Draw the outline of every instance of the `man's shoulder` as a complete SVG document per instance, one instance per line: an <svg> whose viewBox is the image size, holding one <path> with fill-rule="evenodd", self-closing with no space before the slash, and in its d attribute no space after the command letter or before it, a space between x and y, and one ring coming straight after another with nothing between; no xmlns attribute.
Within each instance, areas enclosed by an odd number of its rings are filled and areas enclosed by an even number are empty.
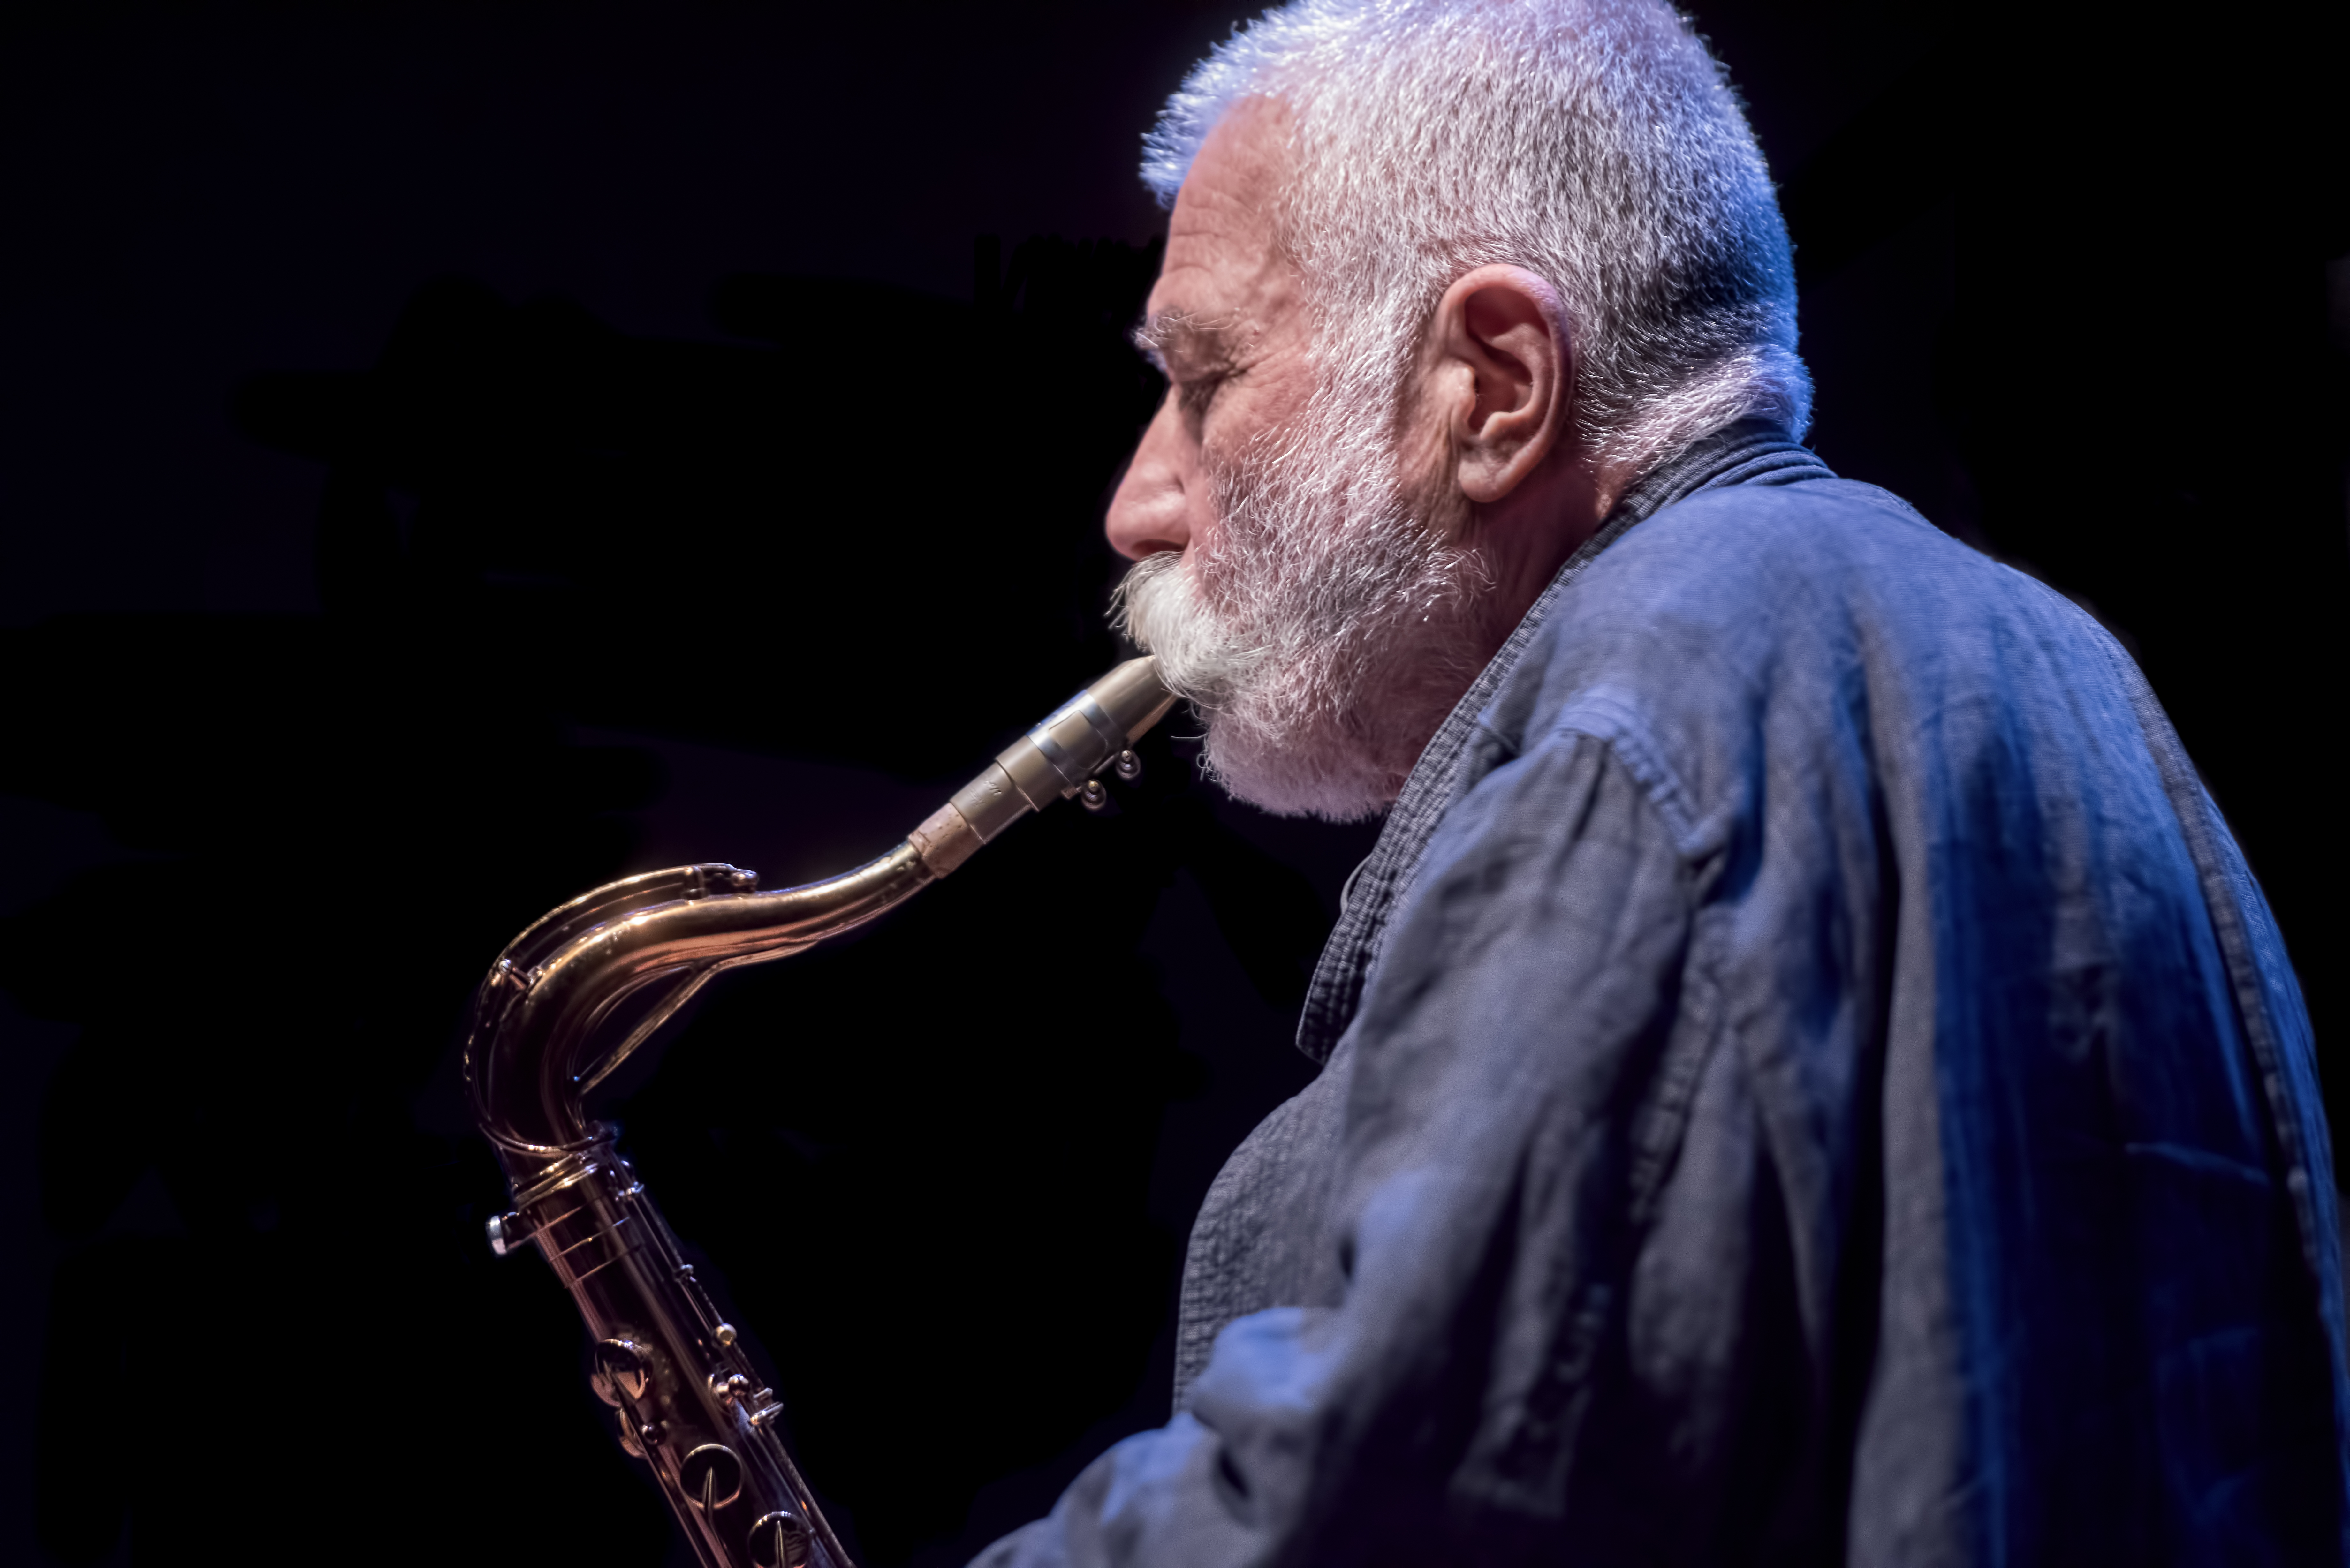
<svg viewBox="0 0 2350 1568"><path fill-rule="evenodd" d="M1928 576L1969 575L1991 563L1936 528L1898 496L1872 484L1839 478L1816 478L1791 483L1731 485L1696 493L1629 531L1586 571L1575 592L1587 614L1597 601L1670 603L1695 613L1715 601L1734 611L1768 602L1792 588L1842 589L1856 586L1856 573L1878 583Z"/></svg>
<svg viewBox="0 0 2350 1568"><path fill-rule="evenodd" d="M1919 654L1971 638L1981 622L2044 613L2047 590L1938 530L1900 499L1873 485L1840 479L1817 479L1783 485L1748 484L1700 492L1631 529L1569 586L1551 609L1526 660L1534 679L1558 694L1595 680L1698 695L1711 683L1752 693L1814 661L1836 662L1862 640L1875 650Z"/></svg>
<svg viewBox="0 0 2350 1568"><path fill-rule="evenodd" d="M2047 588L1945 535L1889 493L1857 482L1823 478L1782 485L1741 485L1698 493L1631 529L1563 592L1484 718L1500 755L1523 754L1554 734L1586 734L1610 742L1656 788L1712 797L1752 774L1763 753L1841 754L1881 723L1955 703L1987 711L2018 701L2057 666L2086 674L2107 659L2093 621Z"/></svg>

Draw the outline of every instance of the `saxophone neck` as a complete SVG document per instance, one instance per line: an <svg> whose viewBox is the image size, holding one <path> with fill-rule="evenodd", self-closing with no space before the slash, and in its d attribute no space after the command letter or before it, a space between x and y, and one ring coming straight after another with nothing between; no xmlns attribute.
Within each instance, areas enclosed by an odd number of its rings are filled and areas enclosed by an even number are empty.
<svg viewBox="0 0 2350 1568"><path fill-rule="evenodd" d="M1148 657L1119 665L1038 723L889 853L838 877L771 892L756 892L756 875L728 865L690 865L603 886L553 911L509 944L476 993L464 1060L476 1116L519 1189L597 1140L584 1097L723 970L784 957L874 918L953 869L1026 813L1074 795L1097 804L1101 772L1135 767L1130 746L1173 705Z"/></svg>
<svg viewBox="0 0 2350 1568"><path fill-rule="evenodd" d="M585 1096L723 971L787 955L881 913L935 878L910 843L845 875L802 887L759 894L754 875L723 864L680 867L606 886L541 921L503 954L477 993L466 1065L477 1118L518 1179L588 1145L596 1137L584 1108Z"/></svg>
<svg viewBox="0 0 2350 1568"><path fill-rule="evenodd" d="M477 992L464 1064L477 1118L506 1169L516 1209L490 1221L490 1242L501 1254L531 1241L565 1284L589 1332L596 1396L611 1408L623 1450L646 1462L704 1568L847 1568L848 1561L774 1427L782 1407L701 1284L605 1127L587 1118L587 1095L720 971L794 952L875 917L945 874L1027 812L1072 794L1098 805L1101 772L1139 773L1130 744L1172 704L1147 659L1120 667L1051 713L888 854L838 877L773 892L757 892L755 875L724 864L682 867L611 883L556 909L509 944Z"/></svg>

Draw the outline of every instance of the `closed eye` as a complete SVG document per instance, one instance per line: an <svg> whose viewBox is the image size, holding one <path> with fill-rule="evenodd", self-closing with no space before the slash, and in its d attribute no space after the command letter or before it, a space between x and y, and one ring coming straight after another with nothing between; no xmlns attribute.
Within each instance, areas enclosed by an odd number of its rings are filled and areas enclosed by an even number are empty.
<svg viewBox="0 0 2350 1568"><path fill-rule="evenodd" d="M1234 362L1235 345L1230 320L1210 320L1190 311L1171 310L1149 316L1131 336L1134 344L1169 380L1177 408L1194 427L1202 420L1224 385L1241 372Z"/></svg>
<svg viewBox="0 0 2350 1568"><path fill-rule="evenodd" d="M1209 373L1173 385L1179 406L1187 418L1196 421L1203 418L1229 378L1224 373Z"/></svg>

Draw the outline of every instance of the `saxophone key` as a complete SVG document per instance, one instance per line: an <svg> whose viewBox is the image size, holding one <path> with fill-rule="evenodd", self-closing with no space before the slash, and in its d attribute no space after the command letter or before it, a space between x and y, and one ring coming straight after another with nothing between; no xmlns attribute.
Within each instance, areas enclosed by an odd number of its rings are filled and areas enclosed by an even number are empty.
<svg viewBox="0 0 2350 1568"><path fill-rule="evenodd" d="M751 1526L746 1542L752 1562L759 1568L804 1568L807 1561L811 1533L806 1521L791 1511L777 1511L763 1516Z"/></svg>
<svg viewBox="0 0 2350 1568"><path fill-rule="evenodd" d="M509 1212L489 1218L485 1226L488 1243L494 1255L504 1258L529 1240L530 1231L518 1213Z"/></svg>
<svg viewBox="0 0 2350 1568"><path fill-rule="evenodd" d="M649 1458L647 1435L639 1427L630 1410L626 1406L616 1407L614 1412L619 1443L623 1449L633 1458L641 1459Z"/></svg>
<svg viewBox="0 0 2350 1568"><path fill-rule="evenodd" d="M680 1465L680 1482L689 1500L706 1513L729 1505L740 1496L743 1471L741 1459L731 1449L720 1444L702 1444L689 1452Z"/></svg>
<svg viewBox="0 0 2350 1568"><path fill-rule="evenodd" d="M649 1363L643 1349L631 1339L617 1338L599 1341L594 1348L590 1387L605 1404L618 1407L624 1397L631 1402L644 1397L650 1380Z"/></svg>

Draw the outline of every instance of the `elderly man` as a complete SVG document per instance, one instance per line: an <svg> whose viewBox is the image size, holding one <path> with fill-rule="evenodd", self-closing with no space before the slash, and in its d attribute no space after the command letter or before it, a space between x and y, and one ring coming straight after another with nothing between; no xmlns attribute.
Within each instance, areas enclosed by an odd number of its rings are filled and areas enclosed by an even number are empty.
<svg viewBox="0 0 2350 1568"><path fill-rule="evenodd" d="M1671 12L1651 0L1303 0L1242 32L1194 72L1149 139L1146 177L1174 202L1166 261L1139 337L1171 381L1111 509L1128 628L1206 720L1208 764L1233 793L1278 811L1390 815L1321 963L1300 1033L1322 1075L1251 1136L1214 1185L1190 1243L1175 1419L1114 1449L985 1563L1962 1562L2340 1562L2345 1526L2345 1376L2331 1161L2304 1012L2261 895L2131 660L2071 604L1941 535L1894 496L1835 476L1796 441L1808 414L1787 244L1764 167L1719 67Z"/></svg>

